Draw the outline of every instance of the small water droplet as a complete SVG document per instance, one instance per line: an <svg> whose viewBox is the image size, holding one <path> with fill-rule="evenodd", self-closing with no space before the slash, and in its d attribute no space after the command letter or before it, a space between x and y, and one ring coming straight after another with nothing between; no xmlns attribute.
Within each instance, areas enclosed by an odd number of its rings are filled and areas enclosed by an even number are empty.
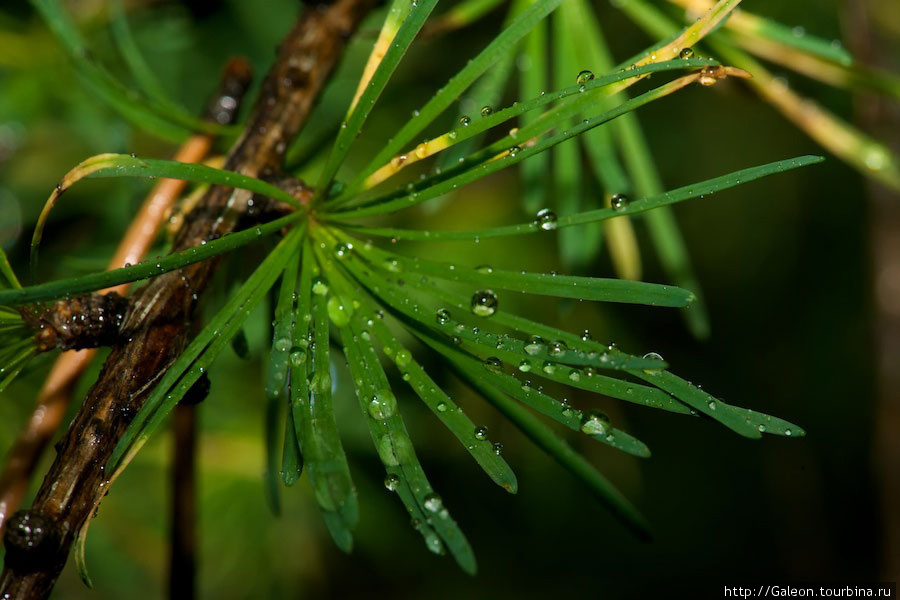
<svg viewBox="0 0 900 600"><path fill-rule="evenodd" d="M589 70L583 70L578 73L576 80L576 84L582 86L595 78L593 72Z"/></svg>
<svg viewBox="0 0 900 600"><path fill-rule="evenodd" d="M459 118L459 123L464 126L468 126L470 124L471 120L467 115L464 115Z"/></svg>
<svg viewBox="0 0 900 600"><path fill-rule="evenodd" d="M784 433L785 433L786 436L792 436L793 434L792 430L790 429L786 429Z"/></svg>
<svg viewBox="0 0 900 600"><path fill-rule="evenodd" d="M663 357L659 354L655 352L649 352L644 354L642 358L650 360L657 360L662 361ZM648 368L643 369L646 374L654 375L662 372L662 369Z"/></svg>
<svg viewBox="0 0 900 600"><path fill-rule="evenodd" d="M396 406L396 400L392 393L383 393L373 396L368 405L367 409L369 414L373 419L381 421L388 418L394 414Z"/></svg>
<svg viewBox="0 0 900 600"><path fill-rule="evenodd" d="M400 479L397 475L393 474L389 474L385 476L384 483L385 488L390 491L395 491L399 488L400 484Z"/></svg>
<svg viewBox="0 0 900 600"><path fill-rule="evenodd" d="M543 230L547 231L556 229L558 222L557 216L554 212L547 208L543 208L537 212L534 222L537 225Z"/></svg>
<svg viewBox="0 0 900 600"><path fill-rule="evenodd" d="M328 294L328 288L327 284L324 280L320 278L316 278L312 284L312 292L317 295L324 296Z"/></svg>
<svg viewBox="0 0 900 600"><path fill-rule="evenodd" d="M503 444L499 442L495 442L492 447L495 454L495 455L499 456L502 454L503 450Z"/></svg>
<svg viewBox="0 0 900 600"><path fill-rule="evenodd" d="M440 308L436 313L435 317L438 324L443 325L447 323L451 319L451 315L449 311L445 308Z"/></svg>
<svg viewBox="0 0 900 600"><path fill-rule="evenodd" d="M482 441L486 439L487 437L488 430L487 426L482 425L476 427L474 431L474 435L476 439Z"/></svg>
<svg viewBox="0 0 900 600"><path fill-rule="evenodd" d="M533 356L538 354L544 349L545 341L541 337L537 336L531 336L528 341L524 348L526 353Z"/></svg>
<svg viewBox="0 0 900 600"><path fill-rule="evenodd" d="M613 209L617 211L625 210L628 206L629 200L627 196L623 194L616 194L611 197L610 205Z"/></svg>
<svg viewBox="0 0 900 600"><path fill-rule="evenodd" d="M492 114L493 110L491 106L486 105L481 108L480 114L483 118L488 116Z"/></svg>
<svg viewBox="0 0 900 600"><path fill-rule="evenodd" d="M556 370L556 366L553 362L545 361L542 366L542 371L547 374L552 375Z"/></svg>
<svg viewBox="0 0 900 600"><path fill-rule="evenodd" d="M274 349L278 352L287 352L291 347L291 340L287 337L276 339L273 345Z"/></svg>
<svg viewBox="0 0 900 600"><path fill-rule="evenodd" d="M341 243L336 246L334 252L335 256L340 259L346 258L349 254L352 249L352 245L348 244Z"/></svg>
<svg viewBox="0 0 900 600"><path fill-rule="evenodd" d="M682 59L688 59L694 56L694 51L689 47L685 47L680 51L679 56Z"/></svg>
<svg viewBox="0 0 900 600"><path fill-rule="evenodd" d="M436 494L432 493L427 495L424 499L423 505L429 512L436 513L442 509L443 505L441 497Z"/></svg>
<svg viewBox="0 0 900 600"><path fill-rule="evenodd" d="M489 274L493 272L493 270L491 266L487 265L479 265L474 269L478 272L484 274Z"/></svg>
<svg viewBox="0 0 900 600"><path fill-rule="evenodd" d="M508 150L509 154L511 157L515 157L520 151L521 153L521 147L517 145L512 145Z"/></svg>
<svg viewBox="0 0 900 600"><path fill-rule="evenodd" d="M496 294L491 290L479 290L471 297L471 310L473 314L483 317L489 317L495 313L498 305L498 299Z"/></svg>
<svg viewBox="0 0 900 600"><path fill-rule="evenodd" d="M767 429L765 425L763 424L759 424L758 427L759 432L762 433L766 432Z"/></svg>
<svg viewBox="0 0 900 600"><path fill-rule="evenodd" d="M606 435L609 431L610 427L608 417L603 413L593 409L584 413L582 420L581 429L582 432L589 435Z"/></svg>
<svg viewBox="0 0 900 600"><path fill-rule="evenodd" d="M493 373L502 373L503 367L503 363L499 358L495 357L489 357L484 360L484 365L487 370Z"/></svg>
<svg viewBox="0 0 900 600"><path fill-rule="evenodd" d="M446 403L444 402L439 402L436 407L439 413L440 412L446 412L448 408Z"/></svg>
<svg viewBox="0 0 900 600"><path fill-rule="evenodd" d="M549 354L554 357L559 357L564 356L568 349L567 345L561 340L557 340L550 344L548 351Z"/></svg>
<svg viewBox="0 0 900 600"><path fill-rule="evenodd" d="M530 372L532 367L531 368L531 363L527 360L523 360L519 363L518 368L518 370L522 372Z"/></svg>
<svg viewBox="0 0 900 600"><path fill-rule="evenodd" d="M569 372L568 377L571 381L576 382L580 381L581 377L581 372L577 369L571 369Z"/></svg>

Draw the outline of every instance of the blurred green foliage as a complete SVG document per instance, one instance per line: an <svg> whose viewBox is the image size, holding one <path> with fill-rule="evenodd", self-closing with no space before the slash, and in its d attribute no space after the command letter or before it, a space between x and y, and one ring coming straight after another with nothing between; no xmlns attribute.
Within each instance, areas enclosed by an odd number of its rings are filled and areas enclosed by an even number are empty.
<svg viewBox="0 0 900 600"><path fill-rule="evenodd" d="M558 310L560 326L618 342L623 349L660 352L673 368L729 401L790 419L807 429L807 438L754 443L697 420L681 419L576 393L573 404L599 407L651 445L654 457L643 462L581 439L574 443L637 504L655 527L655 542L636 542L566 474L451 375L435 376L477 423L486 423L520 478L515 498L495 487L418 401L406 394L398 399L422 461L480 557L480 574L473 579L423 550L402 509L382 484L383 473L345 376L339 376L334 406L363 506L353 554L342 555L330 540L305 481L285 491L280 518L268 511L263 492L263 350L268 347L269 316L260 308L246 328L255 359L248 363L227 352L211 370L212 392L200 411L200 587L202 598L266 597L525 598L593 593L611 598L639 598L668 592L687 581L842 579L875 580L880 531L871 446L874 371L864 184L858 174L833 159L826 168L802 169L675 209L707 299L713 334L702 344L689 337L675 309L587 304L506 295L510 304L532 318ZM133 130L80 86L56 42L26 3L15 0L0 8L0 240L16 265L24 265L27 239L42 204L60 176L85 157L104 151L165 157L172 148ZM642 123L667 189L777 158L818 152L817 146L736 83L692 90L642 109ZM135 4L128 14L139 44L168 93L198 112L228 55L246 55L262 75L299 5L291 0L269 1L264 11L240 1ZM86 590L70 564L55 591L56 598L156 598L164 595L167 554L170 437L163 433L151 441L104 502L88 539L87 554L96 590ZM149 185L142 181L115 180L85 183L67 193L44 236L42 280L88 272L103 265ZM416 44L378 105L362 144L386 137L497 30L494 18L470 28ZM407 212L405 226L441 229L467 228L476 212L480 225L502 224L519 211L520 188L514 173L502 172L455 195L436 211ZM452 254L459 263L558 269L554 236L415 247L424 257ZM841 32L840 8L834 0L756 1L752 10L829 38ZM48 363L45 358L6 391L0 402L0 449L7 448L26 417ZM605 2L596 5L616 58L630 57L650 41ZM100 1L82 1L70 7L104 59L119 72ZM852 117L848 96L796 79L796 86L847 119ZM364 61L374 28L354 45L334 85ZM887 1L882 26L896 37L900 18ZM609 257L602 253L589 269L591 275L611 276ZM645 264L646 281L662 280L660 265ZM98 360L75 396L80 399L99 367ZM635 221L641 247L649 244L644 223ZM363 157L379 148L360 148Z"/></svg>

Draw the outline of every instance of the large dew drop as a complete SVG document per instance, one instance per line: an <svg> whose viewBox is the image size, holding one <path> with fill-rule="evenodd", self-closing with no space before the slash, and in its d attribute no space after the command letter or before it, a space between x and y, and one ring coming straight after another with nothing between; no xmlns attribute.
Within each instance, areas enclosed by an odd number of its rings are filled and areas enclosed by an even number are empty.
<svg viewBox="0 0 900 600"><path fill-rule="evenodd" d="M611 197L611 206L614 210L619 211L625 210L628 206L629 200L627 196L623 194L616 194Z"/></svg>
<svg viewBox="0 0 900 600"><path fill-rule="evenodd" d="M471 310L473 314L483 317L489 317L495 313L498 305L498 299L496 294L491 290L480 290L474 293L471 300Z"/></svg>

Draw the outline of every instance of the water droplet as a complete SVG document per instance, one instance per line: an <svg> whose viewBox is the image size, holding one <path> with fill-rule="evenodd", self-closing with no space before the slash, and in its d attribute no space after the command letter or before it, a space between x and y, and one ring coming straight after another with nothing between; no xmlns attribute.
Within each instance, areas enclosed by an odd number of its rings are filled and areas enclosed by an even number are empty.
<svg viewBox="0 0 900 600"><path fill-rule="evenodd" d="M492 114L493 110L491 106L486 105L481 108L480 114L483 118L488 116Z"/></svg>
<svg viewBox="0 0 900 600"><path fill-rule="evenodd" d="M576 80L576 84L582 86L595 78L593 72L589 70L583 70L578 73Z"/></svg>
<svg viewBox="0 0 900 600"><path fill-rule="evenodd" d="M520 151L521 153L521 147L517 145L512 145L508 150L509 154L511 157L515 157Z"/></svg>
<svg viewBox="0 0 900 600"><path fill-rule="evenodd" d="M432 493L425 496L423 504L426 509L430 512L435 513L441 510L443 503L441 497L436 494Z"/></svg>
<svg viewBox="0 0 900 600"><path fill-rule="evenodd" d="M581 427L581 431L588 435L606 435L609 431L610 427L608 417L603 413L593 409L588 411L583 415Z"/></svg>
<svg viewBox="0 0 900 600"><path fill-rule="evenodd" d="M385 434L380 439L376 447L378 453L380 458L385 465L391 466L395 466L399 465L399 461L394 452L393 445L389 434Z"/></svg>
<svg viewBox="0 0 900 600"><path fill-rule="evenodd" d="M291 340L285 336L284 338L280 338L274 341L273 346L276 352L287 352L291 347Z"/></svg>
<svg viewBox="0 0 900 600"><path fill-rule="evenodd" d="M531 363L527 360L523 360L519 363L518 368L518 370L522 372L527 372L531 371Z"/></svg>
<svg viewBox="0 0 900 600"><path fill-rule="evenodd" d="M765 425L763 424L759 424L758 427L759 432L762 433L766 432L767 429Z"/></svg>
<svg viewBox="0 0 900 600"><path fill-rule="evenodd" d="M701 70L698 82L704 86L712 86L719 80L719 67L711 66L707 66Z"/></svg>
<svg viewBox="0 0 900 600"><path fill-rule="evenodd" d="M290 360L291 364L295 367L302 367L305 363L306 357L305 352L297 350L290 354Z"/></svg>
<svg viewBox="0 0 900 600"><path fill-rule="evenodd" d="M471 310L475 315L483 317L489 317L495 313L498 305L498 299L496 294L490 290L479 290L471 297Z"/></svg>
<svg viewBox="0 0 900 600"><path fill-rule="evenodd" d="M455 130L451 130L453 131L448 132L447 136L448 134L449 139L454 140L457 138L458 134Z"/></svg>
<svg viewBox="0 0 900 600"><path fill-rule="evenodd" d="M317 295L323 296L327 295L328 291L328 287L325 281L320 278L316 278L312 284L312 292Z"/></svg>
<svg viewBox="0 0 900 600"><path fill-rule="evenodd" d="M541 229L547 231L557 229L558 220L556 214L548 208L543 208L537 212L534 222Z"/></svg>
<svg viewBox="0 0 900 600"><path fill-rule="evenodd" d="M470 124L471 120L467 115L464 115L459 118L459 123L464 126L468 126Z"/></svg>
<svg viewBox="0 0 900 600"><path fill-rule="evenodd" d="M784 433L785 433L786 436L792 436L793 434L792 430L790 429L786 429Z"/></svg>
<svg viewBox="0 0 900 600"><path fill-rule="evenodd" d="M503 363L499 358L495 357L489 357L484 360L484 365L487 370L493 373L502 373L503 367Z"/></svg>
<svg viewBox="0 0 900 600"><path fill-rule="evenodd" d="M493 270L491 266L487 265L479 265L474 269L478 272L484 274L489 274L493 272Z"/></svg>
<svg viewBox="0 0 900 600"><path fill-rule="evenodd" d="M449 311L445 308L440 308L436 313L436 320L438 324L443 325L447 323L451 319L451 315Z"/></svg>
<svg viewBox="0 0 900 600"><path fill-rule="evenodd" d="M687 47L685 48L684 48L680 51L679 56L682 59L688 59L692 57L693 57L694 53L692 49L693 48Z"/></svg>
<svg viewBox="0 0 900 600"><path fill-rule="evenodd" d="M495 442L492 447L494 452L497 456L501 455L503 451L503 444L499 442Z"/></svg>
<svg viewBox="0 0 900 600"><path fill-rule="evenodd" d="M487 437L488 430L487 426L482 425L476 427L474 431L474 435L476 439L482 441L486 439Z"/></svg>
<svg viewBox="0 0 900 600"><path fill-rule="evenodd" d="M393 474L389 474L385 476L384 483L385 488L390 491L395 491L399 488L400 484L400 479L397 475Z"/></svg>
<svg viewBox="0 0 900 600"><path fill-rule="evenodd" d="M395 272L401 272L402 268L400 263L397 259L391 258L387 258L384 262L385 267L388 271Z"/></svg>
<svg viewBox="0 0 900 600"><path fill-rule="evenodd" d="M400 369L408 365L412 358L411 353L404 348L400 348L396 353L394 357L395 362Z"/></svg>
<svg viewBox="0 0 900 600"><path fill-rule="evenodd" d="M538 354L544 349L545 341L541 337L537 336L531 336L528 341L524 348L526 353L533 356Z"/></svg>
<svg viewBox="0 0 900 600"><path fill-rule="evenodd" d="M381 421L388 418L394 414L396 407L396 398L390 393L383 393L373 396L368 405L367 409L369 414L373 419Z"/></svg>
<svg viewBox="0 0 900 600"><path fill-rule="evenodd" d="M336 246L334 252L335 256L340 259L346 258L349 254L352 249L352 245L348 244L341 243Z"/></svg>
<svg viewBox="0 0 900 600"><path fill-rule="evenodd" d="M548 351L549 354L554 357L559 357L564 356L568 349L567 345L561 340L557 340L550 344Z"/></svg>
<svg viewBox="0 0 900 600"><path fill-rule="evenodd" d="M345 305L337 296L333 296L328 299L327 306L327 312L330 319L336 327L344 327L348 325L352 314L352 307Z"/></svg>
<svg viewBox="0 0 900 600"><path fill-rule="evenodd" d="M442 413L447 411L448 408L446 403L444 402L439 402L436 407L438 411Z"/></svg>
<svg viewBox="0 0 900 600"><path fill-rule="evenodd" d="M556 365L548 361L545 361L542 366L542 371L547 374L552 375L556 370Z"/></svg>
<svg viewBox="0 0 900 600"><path fill-rule="evenodd" d="M580 339L584 342L589 342L591 339L591 335L589 331L590 330L585 329L582 334Z"/></svg>
<svg viewBox="0 0 900 600"><path fill-rule="evenodd" d="M711 401L709 401L708 406L709 409L713 411L715 411L717 408L717 403L713 400Z"/></svg>
<svg viewBox="0 0 900 600"><path fill-rule="evenodd" d="M581 372L577 369L571 369L569 372L568 377L571 381L576 382L580 381L581 377Z"/></svg>
<svg viewBox="0 0 900 600"><path fill-rule="evenodd" d="M611 206L614 210L619 211L625 210L628 206L629 200L627 196L623 194L616 194L611 197Z"/></svg>
<svg viewBox="0 0 900 600"><path fill-rule="evenodd" d="M659 354L655 352L649 352L644 354L642 358L650 360L657 360L662 361L663 357ZM661 373L663 369L649 368L642 369L646 374L655 375Z"/></svg>

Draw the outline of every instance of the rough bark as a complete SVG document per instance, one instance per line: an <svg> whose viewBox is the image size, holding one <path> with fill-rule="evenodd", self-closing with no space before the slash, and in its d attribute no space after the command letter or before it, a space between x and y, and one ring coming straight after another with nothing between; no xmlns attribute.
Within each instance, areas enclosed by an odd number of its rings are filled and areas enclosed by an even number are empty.
<svg viewBox="0 0 900 600"><path fill-rule="evenodd" d="M19 513L9 523L6 538L7 556L0 582L0 599L47 598L65 563L75 535L106 490L107 475L105 467L112 450L159 377L186 346L198 298L207 285L218 261L210 260L162 275L137 291L122 326L123 340L113 348L97 380L58 446L58 454L41 487L30 511ZM267 177L276 175L288 144L303 125L348 39L374 2L370 0L339 0L332 5L307 8L279 48L276 62L267 76L244 135L229 154L225 168L253 176ZM253 202L251 193L215 186L188 215L172 246L175 252L224 235L235 228Z"/></svg>

